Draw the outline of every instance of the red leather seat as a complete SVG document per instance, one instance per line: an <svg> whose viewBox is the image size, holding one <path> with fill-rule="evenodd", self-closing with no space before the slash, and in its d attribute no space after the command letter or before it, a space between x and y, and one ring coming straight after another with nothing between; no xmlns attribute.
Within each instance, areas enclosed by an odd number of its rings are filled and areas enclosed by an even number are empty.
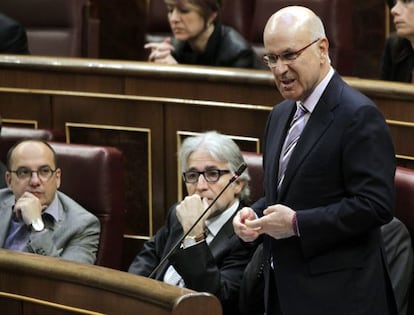
<svg viewBox="0 0 414 315"><path fill-rule="evenodd" d="M125 186L123 172L123 155L121 151L114 147L100 146L80 144L72 144L52 142L50 143L56 152L58 164L62 171L62 178L60 190L65 193L99 218L101 225L101 232L96 264L98 265L120 270L122 263L123 237L125 214Z"/></svg>
<svg viewBox="0 0 414 315"><path fill-rule="evenodd" d="M242 154L245 161L247 165L247 169L251 178L249 185L250 187L250 199L252 203L253 203L259 199L264 196L263 185L263 178L264 176L262 166L262 155L254 152L243 151Z"/></svg>
<svg viewBox="0 0 414 315"><path fill-rule="evenodd" d="M221 13L221 20L224 25L230 26L237 30L248 41L248 35L251 29L251 25L253 16L255 0L222 0Z"/></svg>
<svg viewBox="0 0 414 315"><path fill-rule="evenodd" d="M150 0L148 5L147 18L147 22L146 39L145 37L146 42L159 42L163 40L166 36L172 36L171 31L168 20L168 14L167 7L164 0Z"/></svg>
<svg viewBox="0 0 414 315"><path fill-rule="evenodd" d="M57 130L45 129L34 129L28 128L14 127L2 126L0 133L0 159L5 162L7 152L12 145L18 141L22 139L36 139L48 141L63 142L65 141L65 136L63 132Z"/></svg>
<svg viewBox="0 0 414 315"><path fill-rule="evenodd" d="M396 203L395 214L400 220L404 222L410 232L412 239L414 236L414 170L402 167L397 167L395 178L396 194Z"/></svg>
<svg viewBox="0 0 414 315"><path fill-rule="evenodd" d="M28 39L29 49L32 55L46 55L76 57L90 57L97 58L99 53L99 20L91 17L89 0L40 0L36 1L18 0L0 0L0 11L9 16L19 21L26 29Z"/></svg>

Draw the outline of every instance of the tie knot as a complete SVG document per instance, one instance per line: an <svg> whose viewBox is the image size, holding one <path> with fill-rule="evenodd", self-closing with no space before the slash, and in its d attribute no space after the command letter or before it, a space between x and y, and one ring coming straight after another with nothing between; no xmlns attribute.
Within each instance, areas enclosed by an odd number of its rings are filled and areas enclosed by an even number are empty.
<svg viewBox="0 0 414 315"><path fill-rule="evenodd" d="M296 103L297 107L297 111L301 111L305 113L309 112L308 111L302 102L299 101Z"/></svg>
<svg viewBox="0 0 414 315"><path fill-rule="evenodd" d="M304 105L300 102L297 102L296 105L297 106L296 111L294 116L293 121L292 123L299 119L309 111L303 106Z"/></svg>

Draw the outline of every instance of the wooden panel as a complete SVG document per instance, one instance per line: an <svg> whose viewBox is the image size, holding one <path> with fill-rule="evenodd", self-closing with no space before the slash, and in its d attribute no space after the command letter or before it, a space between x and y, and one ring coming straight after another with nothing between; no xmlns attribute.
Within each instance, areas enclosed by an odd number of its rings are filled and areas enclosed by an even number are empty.
<svg viewBox="0 0 414 315"><path fill-rule="evenodd" d="M0 102L0 113L5 122L9 122L14 125L19 125L19 121L32 121L34 126L41 128L49 128L52 124L52 108L50 95L44 94L33 94L26 90L20 91L16 93L5 91L0 88L1 97Z"/></svg>
<svg viewBox="0 0 414 315"><path fill-rule="evenodd" d="M97 125L73 123L66 123L66 138L69 143L84 143L116 147L122 151L125 157L124 166L124 174L119 174L125 178L126 188L126 218L124 234L142 235L149 236L153 235L152 212L152 194L151 133L149 129L103 125Z"/></svg>
<svg viewBox="0 0 414 315"><path fill-rule="evenodd" d="M83 70L78 72L73 72L76 68L76 63L72 68L57 72L44 70L43 68L40 72L35 69L20 70L4 69L0 72L0 78L1 86L10 87L16 87L45 89L77 91L88 91L118 93L123 93L124 87L123 78L111 76L102 76L94 74L90 71L83 71L88 69L83 67ZM70 64L78 59L63 58L63 60ZM89 64L89 67L99 67L99 61ZM30 57L33 58L44 58L42 57Z"/></svg>

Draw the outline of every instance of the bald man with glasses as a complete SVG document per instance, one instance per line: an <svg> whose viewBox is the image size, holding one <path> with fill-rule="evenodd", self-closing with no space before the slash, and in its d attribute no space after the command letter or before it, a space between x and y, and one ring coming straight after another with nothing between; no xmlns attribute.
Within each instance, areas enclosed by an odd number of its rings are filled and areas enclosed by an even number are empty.
<svg viewBox="0 0 414 315"><path fill-rule="evenodd" d="M8 188L0 189L0 242L1 248L61 258L83 263L94 264L96 259L100 233L100 224L97 218L69 197L58 190L61 182L61 170L57 165L56 154L51 146L46 142L38 140L24 140L14 145L8 152L5 178Z"/></svg>
<svg viewBox="0 0 414 315"><path fill-rule="evenodd" d="M267 22L264 31L265 60L271 72L278 90L285 100L275 106L269 115L263 138L263 160L265 196L250 207L241 209L233 220L235 232L246 242L262 241L264 262L264 306L267 315L280 314L286 315L309 314L327 315L336 314L396 314L396 307L389 276L380 227L393 220L395 157L392 140L384 117L372 101L348 85L332 67L329 56L329 43L321 19L311 10L302 6L287 6L274 13Z"/></svg>

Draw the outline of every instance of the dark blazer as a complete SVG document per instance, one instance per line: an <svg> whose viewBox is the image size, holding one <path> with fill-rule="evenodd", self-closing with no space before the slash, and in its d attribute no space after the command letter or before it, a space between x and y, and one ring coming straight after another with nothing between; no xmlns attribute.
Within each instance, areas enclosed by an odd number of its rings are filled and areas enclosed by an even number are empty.
<svg viewBox="0 0 414 315"><path fill-rule="evenodd" d="M231 217L208 246L205 241L184 250L179 248L171 258L156 272L155 279L162 281L167 268L172 264L184 280L186 287L197 291L208 292L216 295L223 305L223 315L238 314L238 297L240 284L244 270L255 248L244 246L233 230ZM176 215L176 210L175 206L169 210L166 223L150 240L145 243L142 251L137 255L129 268L128 272L148 277L152 271L184 234Z"/></svg>
<svg viewBox="0 0 414 315"><path fill-rule="evenodd" d="M280 151L295 109L294 101L286 100L274 107L269 116L264 137L263 160L265 197L252 206L260 216L266 206L281 203L297 211L297 219L300 236L277 240L265 235L263 242L265 258L273 257L275 276L269 283L269 271L265 267L266 281L265 299L268 308L278 296L283 315L310 314L368 314L389 314L387 300L390 300L391 308L395 307L389 276L384 272L386 265L379 227L393 218L395 158L392 141L384 118L372 101L348 85L335 73L315 108L296 146L286 170L283 185L276 192ZM270 287L276 283L277 293Z"/></svg>
<svg viewBox="0 0 414 315"><path fill-rule="evenodd" d="M392 285L395 297L399 315L407 315L407 310L410 290L414 274L414 256L412 244L409 232L404 224L398 218L394 217L393 220L381 227L381 233L383 240ZM267 262L263 254L263 247L261 243L257 248L253 256L245 270L241 286L239 299L240 309L244 315L263 315L265 311L264 308L264 270Z"/></svg>
<svg viewBox="0 0 414 315"><path fill-rule="evenodd" d="M414 66L414 50L409 40L402 38L398 37L393 33L386 41L385 47L383 53L381 64L381 74L380 78L383 80L403 82L412 83L412 73Z"/></svg>
<svg viewBox="0 0 414 315"><path fill-rule="evenodd" d="M222 25L217 23L214 31L210 37L207 44L206 49L203 53L194 52L187 42L180 42L173 40L173 44L175 48L171 55L181 64L187 64L213 66L264 69L264 65L259 58L249 43L245 40L241 34L231 27Z"/></svg>
<svg viewBox="0 0 414 315"><path fill-rule="evenodd" d="M5 15L0 12L0 53L5 54L29 54L29 50L28 45L26 32L24 27L20 23Z"/></svg>
<svg viewBox="0 0 414 315"><path fill-rule="evenodd" d="M399 315L406 315L407 311L411 287L414 274L414 256L411 238L410 234L406 226L398 219L394 218L391 222L381 227L385 250L388 263L391 281L395 295Z"/></svg>

